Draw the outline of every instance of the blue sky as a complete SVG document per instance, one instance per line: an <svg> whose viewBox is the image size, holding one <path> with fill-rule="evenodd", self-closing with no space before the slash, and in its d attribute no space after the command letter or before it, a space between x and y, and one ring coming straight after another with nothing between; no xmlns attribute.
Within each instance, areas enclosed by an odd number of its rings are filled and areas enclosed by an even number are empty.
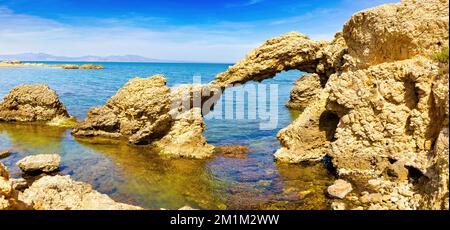
<svg viewBox="0 0 450 230"><path fill-rule="evenodd" d="M102 0L66 0L62 1L52 0L0 0L0 54L10 54L28 52L41 52L57 55L73 56L92 55L115 55L136 54L151 58L179 60L218 62L234 62L244 57L245 53L269 38L293 31L299 31L315 39L332 39L334 33L342 29L343 23L354 13L363 9L386 3L399 2L392 0L236 0L225 1L221 0L199 1L188 0L180 1L168 0L162 1L124 0L120 1Z"/></svg>

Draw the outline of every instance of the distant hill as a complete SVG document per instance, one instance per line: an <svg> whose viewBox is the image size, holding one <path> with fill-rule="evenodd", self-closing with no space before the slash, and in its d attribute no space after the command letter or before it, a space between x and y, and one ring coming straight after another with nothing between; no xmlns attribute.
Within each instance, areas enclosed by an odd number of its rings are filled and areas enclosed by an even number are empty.
<svg viewBox="0 0 450 230"><path fill-rule="evenodd" d="M0 54L0 60L9 60L32 61L77 61L100 62L183 62L185 61L164 60L148 58L142 56L136 55L124 55L102 56L91 56L93 55L86 56L76 57L56 56L44 53L23 53L19 54L5 55Z"/></svg>

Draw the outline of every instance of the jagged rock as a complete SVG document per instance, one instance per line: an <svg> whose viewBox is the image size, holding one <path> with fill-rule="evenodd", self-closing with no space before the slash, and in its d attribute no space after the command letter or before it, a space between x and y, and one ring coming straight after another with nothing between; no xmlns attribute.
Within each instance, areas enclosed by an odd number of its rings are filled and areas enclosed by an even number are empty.
<svg viewBox="0 0 450 230"><path fill-rule="evenodd" d="M13 188L10 181L9 174L9 173L6 167L0 162L0 210L6 210L17 209L19 208L18 203L16 199L16 193Z"/></svg>
<svg viewBox="0 0 450 230"><path fill-rule="evenodd" d="M372 177L378 177L381 173L377 166L382 162L391 159L403 162L407 166L417 168L424 173L429 164L427 156L432 147L433 142L448 118L445 114L435 113L435 109L442 105L434 104L432 88L433 81L438 75L438 69L434 62L425 58L417 58L381 64L362 70L345 72L336 77L331 77L327 84L328 95L327 110L338 115L340 119L329 154L333 159L333 163L340 175L358 175Z"/></svg>
<svg viewBox="0 0 450 230"><path fill-rule="evenodd" d="M22 191L29 187L29 185L27 181L23 178L19 178L17 179L14 178L10 179L10 181L11 185L14 190Z"/></svg>
<svg viewBox="0 0 450 230"><path fill-rule="evenodd" d="M312 74L308 75L304 75L294 82L294 86L292 90L291 89L290 99L287 104L287 107L291 109L304 110L307 106L316 101L322 90L320 76L316 74Z"/></svg>
<svg viewBox="0 0 450 230"><path fill-rule="evenodd" d="M5 151L0 151L0 159L6 158L7 157L11 155L12 153L12 152L8 150L3 150Z"/></svg>
<svg viewBox="0 0 450 230"><path fill-rule="evenodd" d="M346 210L346 204L342 202L338 201L335 201L331 203L331 209L334 210Z"/></svg>
<svg viewBox="0 0 450 230"><path fill-rule="evenodd" d="M149 78L136 78L132 79L112 97L108 101L106 105L94 108L88 112L86 120L82 122L76 127L72 133L76 136L105 136L111 138L118 138L123 137L135 144L147 144L153 139L164 135L170 127L172 120L169 114L170 108L170 90L166 85L166 79L161 75L156 75Z"/></svg>
<svg viewBox="0 0 450 230"><path fill-rule="evenodd" d="M202 85L186 85L171 90L167 87L165 78L160 74L149 78L136 78L131 80L110 99L105 106L96 107L89 111L86 119L77 126L72 133L78 137L85 137L100 136L110 138L124 138L134 144L151 144L157 147L162 155L196 158L205 158L212 155L214 147L206 143L206 139L202 134L205 128L202 116L201 103L195 106L197 92L201 98L203 91L208 91L209 87Z"/></svg>
<svg viewBox="0 0 450 230"><path fill-rule="evenodd" d="M37 210L138 210L143 208L126 204L116 202L106 195L93 190L91 186L82 182L73 181L69 176L45 176L36 181L27 189L23 193L19 195L19 200L32 207Z"/></svg>
<svg viewBox="0 0 450 230"><path fill-rule="evenodd" d="M352 185L346 181L341 179L339 179L335 181L333 185L329 186L327 189L328 194L333 197L342 199L349 193L353 190Z"/></svg>
<svg viewBox="0 0 450 230"><path fill-rule="evenodd" d="M61 161L61 157L57 154L37 154L39 155L34 155L26 157L22 159L16 163L19 168L24 172L26 173L45 172L45 173L52 172L58 169Z"/></svg>
<svg viewBox="0 0 450 230"><path fill-rule="evenodd" d="M430 167L427 168L425 175L427 176L420 187L424 192L423 194L424 198L424 206L431 209L440 210L449 210L449 131L448 127L442 129L436 141L434 149L430 155Z"/></svg>
<svg viewBox="0 0 450 230"><path fill-rule="evenodd" d="M284 70L288 70L297 69L306 72L315 73L326 76L330 73L335 72L335 68L341 65L342 58L345 53L346 48L340 33L336 34L336 39L330 43L323 41L313 41L306 36L296 32L292 32L281 36L270 39L263 44L246 55L244 59L233 66L229 67L227 71L216 76L216 80L212 82L212 84L226 87L231 84L244 83L248 81L260 81L272 77L276 74Z"/></svg>
<svg viewBox="0 0 450 230"><path fill-rule="evenodd" d="M362 11L353 15L343 28L343 35L349 48L348 53L355 59L357 66L365 67L386 62L408 59L418 55L428 56L438 52L443 45L448 45L449 39L448 35L449 29L449 21L448 16L449 0L404 0L400 3L396 4L388 4Z"/></svg>
<svg viewBox="0 0 450 230"><path fill-rule="evenodd" d="M328 96L327 91L322 91L316 100L311 103L293 123L279 132L277 136L282 147L275 152L275 159L279 161L293 163L298 163L304 161L317 161L322 159L327 153L329 149L329 144L333 137L335 129L339 119L336 115L330 112L327 112L325 108Z"/></svg>
<svg viewBox="0 0 450 230"><path fill-rule="evenodd" d="M205 128L205 125L202 117L200 108L194 108L181 114L176 117L172 126L166 135L153 143L160 149L160 154L164 155L173 156L193 158L198 158L200 159L212 156L214 150L214 146L207 144L206 139L202 134Z"/></svg>
<svg viewBox="0 0 450 230"><path fill-rule="evenodd" d="M395 163L390 165L385 169L387 176L392 177L399 181L403 181L408 179L408 173L409 173L407 169L402 161L396 161Z"/></svg>
<svg viewBox="0 0 450 230"><path fill-rule="evenodd" d="M0 105L0 122L27 122L50 121L55 118L64 119L70 118L65 107L60 101L56 92L52 90L45 84L37 84L33 85L25 85L16 87L10 91L10 93L6 95Z"/></svg>

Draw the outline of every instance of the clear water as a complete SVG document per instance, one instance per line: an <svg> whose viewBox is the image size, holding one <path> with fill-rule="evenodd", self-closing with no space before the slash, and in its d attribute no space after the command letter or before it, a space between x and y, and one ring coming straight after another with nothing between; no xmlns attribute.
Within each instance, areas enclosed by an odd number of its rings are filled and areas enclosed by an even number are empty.
<svg viewBox="0 0 450 230"><path fill-rule="evenodd" d="M276 129L263 131L259 130L259 120L234 120L206 119L207 129L204 134L210 143L216 145L248 145L252 150L246 159L228 158L219 156L206 160L164 159L144 147L131 146L125 143L95 144L75 140L70 134L70 129L24 124L10 124L0 123L0 149L13 149L14 155L1 160L9 169L13 177L22 177L20 170L15 166L15 162L27 155L42 153L59 153L62 157L62 166L59 173L63 175L70 175L75 179L91 184L96 190L109 195L115 200L142 206L151 209L176 209L186 205L203 209L328 209L329 201L325 195L326 187L331 184L332 177L322 164L306 165L293 165L274 163L273 154L279 146L276 136L279 130L291 123L297 113L287 109L284 105L288 100L292 83L302 74L296 70L279 74L273 79L266 80L260 84L278 83L279 87L278 124ZM90 107L101 105L131 78L136 77L147 77L156 74L165 74L169 86L186 83L192 83L192 75L202 76L202 82L207 82L213 79L215 75L226 70L229 65L225 64L123 63L98 63L105 66L105 70L67 70L56 68L0 68L0 96L2 97L14 87L22 84L45 83L58 93L70 114L82 119Z"/></svg>

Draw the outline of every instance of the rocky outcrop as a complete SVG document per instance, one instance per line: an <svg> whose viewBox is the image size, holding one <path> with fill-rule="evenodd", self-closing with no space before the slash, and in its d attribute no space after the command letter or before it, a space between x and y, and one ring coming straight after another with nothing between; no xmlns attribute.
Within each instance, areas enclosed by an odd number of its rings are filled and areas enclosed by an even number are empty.
<svg viewBox="0 0 450 230"><path fill-rule="evenodd" d="M290 99L286 106L291 109L302 110L306 108L313 102L317 101L319 95L322 90L320 78L319 74L311 74L302 76L294 82L294 86L290 94Z"/></svg>
<svg viewBox="0 0 450 230"><path fill-rule="evenodd" d="M160 154L170 156L193 158L197 158L200 159L212 156L214 150L214 146L208 144L205 137L202 134L205 129L205 125L202 117L200 108L192 108L192 109L177 116L176 117L171 127L166 135L153 143L160 149Z"/></svg>
<svg viewBox="0 0 450 230"><path fill-rule="evenodd" d="M448 46L449 37L448 0L405 0L397 4L389 4L356 13L344 26L343 32L337 34L335 40L329 43L312 41L299 34L293 33L272 39L248 54L245 59L218 76L215 82L222 84L244 83L250 80L260 81L284 70L296 69L317 74L323 89L315 90L309 85L318 85L315 79L312 84L308 79L298 82L291 96L291 105L305 110L291 125L279 131L278 138L282 147L275 153L276 160L294 163L319 160L326 156L330 157L339 176L348 180L361 189L368 189L383 196L382 201L371 199L370 206L355 208L382 209L413 209L422 208L439 209L448 208L448 144L441 140L448 132L448 51L447 47L445 71L433 56Z"/></svg>
<svg viewBox="0 0 450 230"><path fill-rule="evenodd" d="M82 122L74 129L73 134L76 136L104 136L112 138L125 138L130 142L136 144L148 144L152 139L163 136L171 126L172 119L169 113L171 107L170 94L170 90L166 85L166 81L164 77L159 75L148 78L135 78L131 80L111 98L108 101L106 105L94 108L88 111L86 120Z"/></svg>
<svg viewBox="0 0 450 230"><path fill-rule="evenodd" d="M159 149L160 153L164 155L198 158L210 157L213 151L213 146L207 144L202 134L205 128L200 107L192 105L194 92L202 91L203 87L192 85L171 89L167 87L165 78L160 74L149 78L136 78L131 80L110 99L106 105L94 108L88 112L86 120L80 123L72 132L76 137L91 137L96 136L128 140L131 144L151 144Z"/></svg>
<svg viewBox="0 0 450 230"><path fill-rule="evenodd" d="M38 173L42 172L47 173L52 172L58 169L61 161L61 157L57 154L40 154L36 155L28 156L24 158L17 162L17 166L25 173Z"/></svg>
<svg viewBox="0 0 450 230"><path fill-rule="evenodd" d="M411 58L418 55L427 56L437 53L443 46L448 45L449 22L448 15L449 1L445 0L434 0L430 1L422 0L404 0L398 4L388 4L362 11L353 15L343 28L343 35L349 48L348 51L358 67L365 67L383 63L407 59Z"/></svg>
<svg viewBox="0 0 450 230"><path fill-rule="evenodd" d="M2 102L0 102L0 122L48 122L54 119L70 119L69 115L65 107L59 99L58 95L45 84L36 84L34 85L25 85L16 87L10 91L10 93L5 96Z"/></svg>
<svg viewBox="0 0 450 230"><path fill-rule="evenodd" d="M324 82L330 73L335 72L337 67L341 66L342 58L346 51L345 43L343 41L341 34L337 34L335 39L331 42L311 40L306 36L296 32L292 32L281 36L270 39L263 44L246 55L244 59L233 66L229 67L227 71L216 76L216 80L211 83L220 86L225 86L252 81L261 81L274 76L281 71L296 69L301 70L305 72L316 73L322 76Z"/></svg>
<svg viewBox="0 0 450 230"><path fill-rule="evenodd" d="M2 159L10 156L12 152L8 150L2 150L4 151L0 151L0 159Z"/></svg>
<svg viewBox="0 0 450 230"><path fill-rule="evenodd" d="M91 186L82 182L73 181L69 176L45 176L35 181L30 185L24 178L16 179L10 178L7 168L0 162L0 210L22 210L26 209L43 210L141 210L141 207L116 202L106 195L93 190Z"/></svg>
<svg viewBox="0 0 450 230"><path fill-rule="evenodd" d="M334 137L334 133L340 118L334 113L325 111L328 94L326 90L322 90L316 99L310 102L310 106L305 109L300 116L287 127L281 130L280 131L277 136L281 146L275 154L275 159L279 161L293 163L299 163L305 161L320 161L328 153L330 144Z"/></svg>
<svg viewBox="0 0 450 230"><path fill-rule="evenodd" d="M11 185L9 182L9 174L5 166L0 162L0 210L11 209L14 204L12 204L16 201L12 198L12 194L13 190Z"/></svg>
<svg viewBox="0 0 450 230"><path fill-rule="evenodd" d="M90 185L80 182L73 181L69 176L44 176L35 182L19 196L19 199L26 204L36 210L139 210L143 208L126 204L116 202L106 195L93 190Z"/></svg>
<svg viewBox="0 0 450 230"><path fill-rule="evenodd" d="M375 173L377 177L385 168L381 167L391 161L403 161L405 166L410 166L425 172L428 165L428 152L432 150L433 144L443 126L448 125L448 116L437 113L436 109L443 106L435 103L432 88L434 80L438 77L438 68L433 61L423 58L416 58L373 66L367 69L343 73L330 79L327 110L338 115L340 119L330 153L335 165L339 168L341 174L366 174Z"/></svg>

